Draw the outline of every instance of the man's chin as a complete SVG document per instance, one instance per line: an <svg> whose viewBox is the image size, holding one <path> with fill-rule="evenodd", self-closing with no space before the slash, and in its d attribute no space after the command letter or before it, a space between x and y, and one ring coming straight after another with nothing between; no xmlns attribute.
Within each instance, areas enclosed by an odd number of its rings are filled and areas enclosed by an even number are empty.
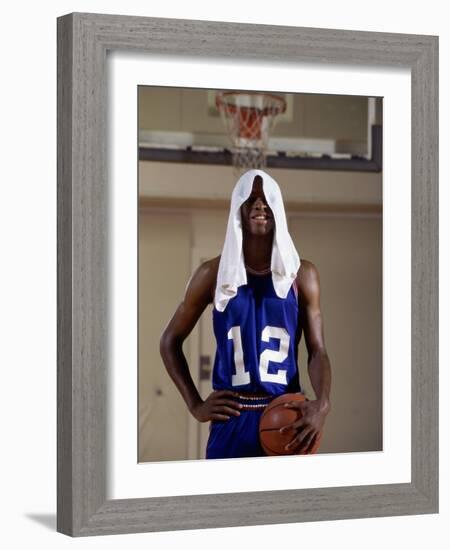
<svg viewBox="0 0 450 550"><path fill-rule="evenodd" d="M273 228L261 225L256 225L258 226L252 225L249 232L254 236L260 236L262 237L271 235L273 231Z"/></svg>

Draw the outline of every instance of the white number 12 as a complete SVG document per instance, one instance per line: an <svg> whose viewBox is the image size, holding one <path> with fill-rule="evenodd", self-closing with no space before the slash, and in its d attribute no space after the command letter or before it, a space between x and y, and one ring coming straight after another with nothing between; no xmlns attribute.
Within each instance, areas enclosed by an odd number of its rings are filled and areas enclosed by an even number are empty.
<svg viewBox="0 0 450 550"><path fill-rule="evenodd" d="M266 326L262 332L262 342L269 342L271 338L279 339L280 345L278 350L265 349L260 356L259 368L260 378L261 382L269 382L287 385L287 370L283 369L279 369L276 373L268 373L269 361L278 363L282 363L288 356L290 337L286 329L278 327ZM250 383L250 373L245 370L242 344L241 331L239 326L233 326L228 333L228 339L233 340L234 352L235 374L232 375L232 386L244 385Z"/></svg>

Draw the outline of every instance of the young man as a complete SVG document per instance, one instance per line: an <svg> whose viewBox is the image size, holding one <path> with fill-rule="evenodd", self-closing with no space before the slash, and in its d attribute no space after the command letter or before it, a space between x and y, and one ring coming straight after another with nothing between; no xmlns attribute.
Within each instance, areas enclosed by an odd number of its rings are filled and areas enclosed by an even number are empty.
<svg viewBox="0 0 450 550"><path fill-rule="evenodd" d="M301 410L301 419L282 428L283 432L292 431L292 438L285 450L308 454L313 447L329 412L331 376L329 359L325 348L319 298L319 277L316 267L307 260L300 260L289 234L280 190L276 182L262 170L250 170L239 179L233 192L225 242L221 256L206 262L199 267L190 280L185 295L161 337L161 354L168 372L195 418L201 422L211 422L206 458L222 458L260 456L265 454L259 443L259 420L264 409L273 398L284 393L301 392L297 362L298 346L303 332L308 353L308 371L316 396L315 400L289 403L290 407ZM213 372L213 392L203 402L192 379L181 347L209 303L214 303L213 320L217 349Z"/></svg>

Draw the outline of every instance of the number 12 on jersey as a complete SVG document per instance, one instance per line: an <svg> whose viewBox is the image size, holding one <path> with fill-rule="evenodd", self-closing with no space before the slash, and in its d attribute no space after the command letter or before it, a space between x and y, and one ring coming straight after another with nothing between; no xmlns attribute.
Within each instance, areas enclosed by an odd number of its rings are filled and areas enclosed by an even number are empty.
<svg viewBox="0 0 450 550"><path fill-rule="evenodd" d="M269 362L277 363L281 363L287 358L288 354L290 340L290 336L286 329L280 327L266 326L262 332L261 338L263 342L269 342L271 338L279 340L279 346L278 350L266 349L261 353L259 363L259 373L261 382L267 382L287 385L287 370L280 369L275 373L268 373ZM250 372L245 370L241 333L240 326L233 326L228 332L228 339L233 341L234 351L235 374L232 375L232 386L238 386L245 385L250 383Z"/></svg>

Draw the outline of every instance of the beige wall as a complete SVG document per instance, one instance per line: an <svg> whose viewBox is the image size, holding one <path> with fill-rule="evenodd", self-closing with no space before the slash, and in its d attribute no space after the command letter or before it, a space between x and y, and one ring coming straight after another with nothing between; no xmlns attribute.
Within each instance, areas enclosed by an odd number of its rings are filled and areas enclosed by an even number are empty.
<svg viewBox="0 0 450 550"><path fill-rule="evenodd" d="M319 270L321 286L321 309L324 323L325 341L332 368L332 410L328 418L321 448L322 452L342 452L380 450L382 446L382 227L381 217L333 216L307 217L300 215L290 219L290 231L302 257L311 260ZM301 380L306 387L306 394L314 395L307 372L307 357L304 341L300 346L299 362Z"/></svg>
<svg viewBox="0 0 450 550"><path fill-rule="evenodd" d="M381 207L382 198L381 175L377 173L324 171L314 170L269 169L270 174L280 185L285 202L295 203L305 207L309 205L348 205L358 207L364 206ZM152 162L140 161L139 167L140 197L150 199L195 199L224 201L228 204L236 179L231 167L221 166Z"/></svg>
<svg viewBox="0 0 450 550"><path fill-rule="evenodd" d="M271 134L275 136L321 138L332 138L340 140L348 140L365 141L367 137L367 97L311 94L293 94L292 120L286 121L280 120ZM139 87L139 100L140 128L144 130L177 131L204 133L224 133L224 126L217 110L208 108L208 90L204 89L153 87Z"/></svg>
<svg viewBox="0 0 450 550"><path fill-rule="evenodd" d="M139 231L139 419L139 460L184 459L186 454L187 422L184 402L163 367L159 353L159 340L162 330L178 304L190 273L190 217L184 214L173 213L169 216L152 212L141 211Z"/></svg>
<svg viewBox="0 0 450 550"><path fill-rule="evenodd" d="M381 449L382 373L381 310L381 247L382 231L381 216L354 208L348 213L339 208L346 203L351 207L354 196L337 196L336 180L345 181L345 174L317 172L320 201L313 195L317 203L325 205L322 212L288 212L290 229L301 256L315 262L320 272L322 292L321 300L325 331L325 338L331 361L333 374L332 407L322 445L322 452L367 451ZM176 201L177 208L144 208L140 214L140 276L139 331L140 374L139 403L140 425L140 461L187 459L190 419L186 408L165 371L159 356L158 343L160 333L181 298L192 269L193 250L210 250L212 255L220 254L228 212L224 209L213 210L184 208ZM185 189L186 179L196 181L208 192L209 183L232 176L223 174L214 180L215 167L204 170L199 167L186 178L186 166L178 166L178 188ZM360 188L370 191L359 195L358 205L381 204L381 181L359 173ZM164 173L159 163L146 163L153 166L145 170L147 183L162 181ZM309 393L305 348L302 341L300 351L301 378ZM184 347L195 373L199 357L191 355L191 344L188 340ZM176 177L172 165L167 165L167 182ZM296 173L297 182L306 180L303 170ZM359 179L354 173L347 176L356 187ZM275 176L282 186L289 178L279 175ZM336 207L333 211L333 197L337 197Z"/></svg>

